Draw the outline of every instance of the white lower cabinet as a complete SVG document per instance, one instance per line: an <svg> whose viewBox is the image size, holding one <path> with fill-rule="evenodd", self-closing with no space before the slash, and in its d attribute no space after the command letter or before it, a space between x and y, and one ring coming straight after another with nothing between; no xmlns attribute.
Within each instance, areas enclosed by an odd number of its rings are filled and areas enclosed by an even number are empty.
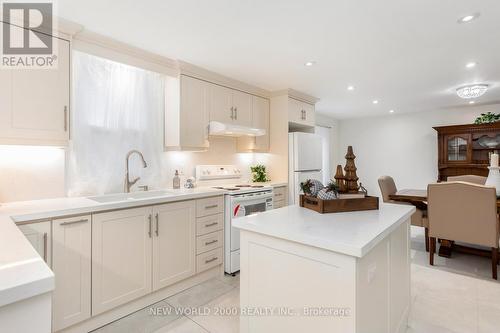
<svg viewBox="0 0 500 333"><path fill-rule="evenodd" d="M33 247L50 267L52 266L51 253L51 224L50 221L35 223L20 225L19 228L24 235Z"/></svg>
<svg viewBox="0 0 500 333"><path fill-rule="evenodd" d="M91 317L91 216L80 216L78 217L54 220L52 221L53 230L53 260L52 265L55 276L55 289L53 295L53 330L56 331Z"/></svg>
<svg viewBox="0 0 500 333"><path fill-rule="evenodd" d="M152 291L151 280L152 248L152 207L145 207L95 214L93 216L92 241L92 315L96 315L147 294Z"/></svg>
<svg viewBox="0 0 500 333"><path fill-rule="evenodd" d="M153 207L153 211L155 220L153 240L153 290L157 290L189 277L195 274L196 265L195 260L196 215L196 208L195 201L185 201L181 202L161 205Z"/></svg>

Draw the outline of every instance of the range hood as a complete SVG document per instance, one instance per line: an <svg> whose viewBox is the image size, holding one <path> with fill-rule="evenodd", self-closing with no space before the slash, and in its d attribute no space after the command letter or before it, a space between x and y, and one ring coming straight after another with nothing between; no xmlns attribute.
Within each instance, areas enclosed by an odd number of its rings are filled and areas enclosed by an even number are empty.
<svg viewBox="0 0 500 333"><path fill-rule="evenodd" d="M244 126L225 123L214 121L209 121L209 135L216 136L228 136L232 137L251 136L262 136L266 134L266 129L255 128Z"/></svg>

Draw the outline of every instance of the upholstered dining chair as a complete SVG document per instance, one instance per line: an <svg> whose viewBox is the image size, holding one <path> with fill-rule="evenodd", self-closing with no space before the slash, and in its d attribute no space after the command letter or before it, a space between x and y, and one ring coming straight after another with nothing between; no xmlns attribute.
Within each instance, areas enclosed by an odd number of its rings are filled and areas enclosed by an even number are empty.
<svg viewBox="0 0 500 333"><path fill-rule="evenodd" d="M465 182L476 184L483 185L486 183L487 177L480 176L476 175L462 175L460 176L448 176L447 179L448 182L456 181L460 181Z"/></svg>
<svg viewBox="0 0 500 333"><path fill-rule="evenodd" d="M408 203L397 201L392 200L388 197L397 192L397 188L393 178L389 176L381 176L378 180L379 185L383 200L383 202L387 203L402 204L409 205L412 203ZM429 251L428 225L427 211L417 208L415 213L411 217L411 225L425 228L425 243L426 251Z"/></svg>
<svg viewBox="0 0 500 333"><path fill-rule="evenodd" d="M492 277L497 280L497 272L499 237L499 225L497 215L497 200L495 187L491 187L463 182L445 182L428 185L428 211L430 246L430 265L434 265L434 254L436 250L436 238L453 240L487 247L491 249L492 265Z"/></svg>

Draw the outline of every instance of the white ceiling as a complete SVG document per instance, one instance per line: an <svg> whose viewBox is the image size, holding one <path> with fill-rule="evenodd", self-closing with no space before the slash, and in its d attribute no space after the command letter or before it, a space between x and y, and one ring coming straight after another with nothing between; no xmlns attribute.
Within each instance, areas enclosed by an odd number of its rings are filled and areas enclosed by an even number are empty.
<svg viewBox="0 0 500 333"><path fill-rule="evenodd" d="M492 88L476 103L485 104L500 101L500 1L496 0L282 0L176 0L64 0L58 2L59 16L81 24L87 29L171 58L180 59L233 78L270 90L292 88L315 96L321 99L317 106L317 111L339 118L385 114L392 108L397 113L421 111L469 105L455 95L455 88L467 83L482 82L490 84ZM481 17L466 24L457 24L457 18L479 12ZM473 69L465 69L465 63L475 60L479 65ZM318 63L314 66L305 68L304 63L311 60ZM347 85L355 85L355 91L347 91ZM371 103L375 98L380 101L377 105Z"/></svg>

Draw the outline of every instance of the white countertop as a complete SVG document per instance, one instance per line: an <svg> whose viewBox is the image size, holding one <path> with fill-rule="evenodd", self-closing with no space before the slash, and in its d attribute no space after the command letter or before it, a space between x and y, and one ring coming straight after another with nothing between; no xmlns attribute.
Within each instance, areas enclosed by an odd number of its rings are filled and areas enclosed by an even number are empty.
<svg viewBox="0 0 500 333"><path fill-rule="evenodd" d="M0 215L8 215L14 222L18 223L55 218L64 216L79 215L110 210L122 209L140 206L152 205L177 201L187 200L218 195L222 195L226 191L207 187L200 187L192 189L181 189L175 190L171 189L167 189L171 194L154 197L115 202L101 203L91 200L85 197L62 198L5 203L0 206Z"/></svg>
<svg viewBox="0 0 500 333"><path fill-rule="evenodd" d="M297 206L289 206L246 217L242 217L234 220L233 225L240 229L275 237L356 257L363 257L377 244L411 216L415 210L414 206L407 205L387 204L382 203L379 210L375 210L343 213L321 214L311 210Z"/></svg>
<svg viewBox="0 0 500 333"><path fill-rule="evenodd" d="M54 276L52 272L28 241L16 225L16 223L44 220L66 216L86 214L103 211L121 209L193 199L221 195L226 191L210 188L200 187L193 189L168 190L170 194L161 196L117 202L101 203L85 198L63 198L17 202L1 204L0 209L0 306L12 303L54 290Z"/></svg>

